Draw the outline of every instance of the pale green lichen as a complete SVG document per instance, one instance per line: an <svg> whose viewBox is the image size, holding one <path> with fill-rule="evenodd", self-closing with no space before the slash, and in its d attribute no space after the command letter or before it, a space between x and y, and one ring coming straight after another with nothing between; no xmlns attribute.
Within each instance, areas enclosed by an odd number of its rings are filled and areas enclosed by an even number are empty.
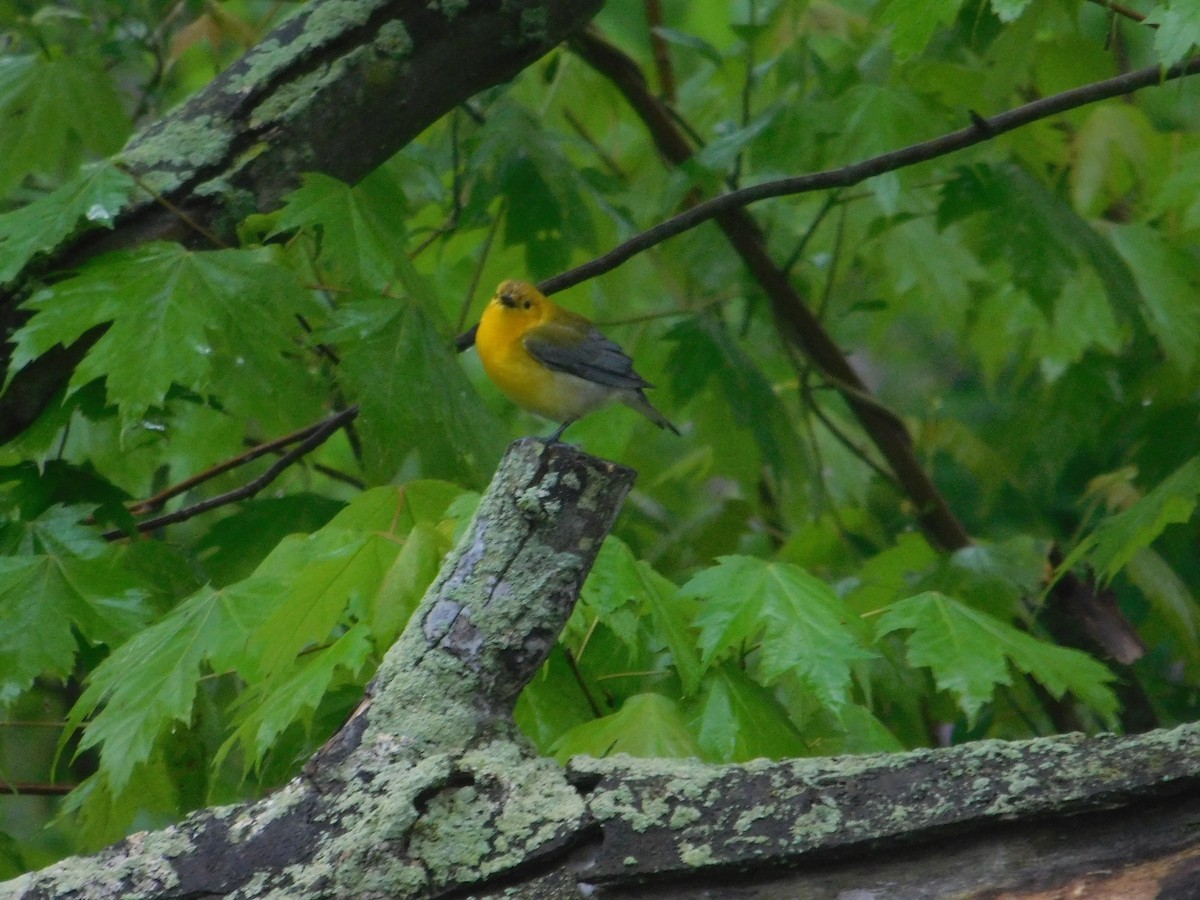
<svg viewBox="0 0 1200 900"><path fill-rule="evenodd" d="M759 820L775 816L778 810L773 806L756 805L742 812L738 817L733 826L733 830L739 835L743 834L753 826Z"/></svg>
<svg viewBox="0 0 1200 900"><path fill-rule="evenodd" d="M473 786L467 785L436 796L411 830L409 853L423 863L433 883L444 883L468 877L492 851L491 821L495 812L488 799Z"/></svg>
<svg viewBox="0 0 1200 900"><path fill-rule="evenodd" d="M21 897L28 891L38 890L42 895L63 896L71 895L128 900L157 897L178 886L180 880L168 860L193 852L195 848L190 838L174 826L158 832L138 832L126 838L127 851L122 855L114 855L98 864L97 858L72 857L57 863L51 872L52 881L48 885L42 873L31 873L4 884L0 890L0 897ZM127 891L125 884L139 884L144 888L139 891Z"/></svg>
<svg viewBox="0 0 1200 900"><path fill-rule="evenodd" d="M407 29L401 21L394 19L383 24L379 30L378 35L373 44L374 49L377 55L394 59L400 59L407 58L413 50L413 41Z"/></svg>
<svg viewBox="0 0 1200 900"><path fill-rule="evenodd" d="M254 48L244 59L245 70L228 85L229 89L235 92L259 89L292 66L306 54L340 39L350 30L365 25L382 4L382 0L325 0L321 3L297 8L297 13L306 10L310 12L300 31L284 45L276 37L269 37Z"/></svg>
<svg viewBox="0 0 1200 900"><path fill-rule="evenodd" d="M708 844L694 844L688 841L681 841L678 848L679 857L684 864L696 868L709 865L716 861L712 847Z"/></svg>
<svg viewBox="0 0 1200 900"><path fill-rule="evenodd" d="M671 805L666 796L648 797L643 803L635 818L631 820L627 818L631 826L637 831L644 831L660 825L668 820L671 812Z"/></svg>
<svg viewBox="0 0 1200 900"><path fill-rule="evenodd" d="M307 798L307 793L298 781L292 781L251 807L229 807L235 816L228 826L228 834L230 842L237 843L256 838L266 826L275 821L295 813L296 806Z"/></svg>
<svg viewBox="0 0 1200 900"><path fill-rule="evenodd" d="M261 89L277 75L296 62L290 44L282 44L275 36L267 36L243 57L225 89L228 93L248 92Z"/></svg>
<svg viewBox="0 0 1200 900"><path fill-rule="evenodd" d="M178 181L180 171L186 176L198 169L219 164L226 154L232 138L228 123L206 114L191 117L176 116L167 120L170 126L143 133L116 157L116 161L134 170L147 173L146 179L155 179L147 184L155 190L167 190L171 185L161 183L165 180Z"/></svg>
<svg viewBox="0 0 1200 900"><path fill-rule="evenodd" d="M844 826L844 817L840 808L827 798L822 798L806 812L797 817L791 827L791 833L801 844L809 844L836 832Z"/></svg>
<svg viewBox="0 0 1200 900"><path fill-rule="evenodd" d="M742 835L728 836L724 837L725 842L730 845L736 845L740 848L738 852L749 852L744 848L751 848L757 846L763 846L772 843L771 838L761 835Z"/></svg>
<svg viewBox="0 0 1200 900"><path fill-rule="evenodd" d="M703 818L704 814L702 810L693 806L681 805L676 807L671 816L668 825L671 829L681 829Z"/></svg>
<svg viewBox="0 0 1200 900"><path fill-rule="evenodd" d="M295 120L325 92L328 85L344 81L346 72L366 52L361 48L320 66L300 77L281 85L256 106L248 120L248 126L255 131L261 131L273 124Z"/></svg>

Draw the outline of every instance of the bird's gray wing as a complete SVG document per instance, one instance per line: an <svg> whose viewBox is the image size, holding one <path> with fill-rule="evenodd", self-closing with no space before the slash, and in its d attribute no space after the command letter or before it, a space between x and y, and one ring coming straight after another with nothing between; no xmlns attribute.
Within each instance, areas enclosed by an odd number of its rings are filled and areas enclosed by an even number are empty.
<svg viewBox="0 0 1200 900"><path fill-rule="evenodd" d="M537 360L551 369L573 375L589 381L614 388L636 390L653 386L634 371L632 361L619 346L594 328L590 328L581 335L578 328L556 323L545 323L530 330L523 338L525 349Z"/></svg>

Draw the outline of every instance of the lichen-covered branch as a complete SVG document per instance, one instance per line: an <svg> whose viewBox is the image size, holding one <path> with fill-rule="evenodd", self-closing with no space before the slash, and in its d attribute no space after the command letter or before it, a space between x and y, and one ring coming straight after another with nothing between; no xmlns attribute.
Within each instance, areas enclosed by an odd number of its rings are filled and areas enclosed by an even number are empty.
<svg viewBox="0 0 1200 900"><path fill-rule="evenodd" d="M1165 896L1193 885L1200 852L1200 725L1130 737L1076 735L891 754L712 766L693 761L576 758L566 769L534 754L512 725L515 695L543 664L633 478L633 472L563 445L525 439L511 446L473 521L382 666L357 712L288 785L258 803L200 811L173 828L132 837L93 857L72 859L0 886L0 900L217 897L228 898L562 897L721 896L889 897L989 896L1034 885L1060 896Z"/></svg>
<svg viewBox="0 0 1200 900"><path fill-rule="evenodd" d="M604 842L593 854L585 877L598 884L632 878L696 878L753 863L767 870L852 854L864 859L874 847L942 843L948 834L959 838L1019 820L1028 822L1173 798L1200 800L1200 726L1187 727L1127 738L1072 735L1015 742L987 741L943 749L729 766L710 766L646 760L574 760L569 769L572 779L594 786L587 806L603 828Z"/></svg>
<svg viewBox="0 0 1200 900"><path fill-rule="evenodd" d="M633 471L589 456L569 446L526 439L511 445L469 528L384 662L357 712L290 783L261 802L198 812L176 827L132 837L91 858L74 858L0 886L1 898L302 897L360 898L439 895L558 852L573 842L586 822L583 801L554 761L536 758L515 730L510 714L518 692L540 667L569 616L579 589L634 479Z"/></svg>

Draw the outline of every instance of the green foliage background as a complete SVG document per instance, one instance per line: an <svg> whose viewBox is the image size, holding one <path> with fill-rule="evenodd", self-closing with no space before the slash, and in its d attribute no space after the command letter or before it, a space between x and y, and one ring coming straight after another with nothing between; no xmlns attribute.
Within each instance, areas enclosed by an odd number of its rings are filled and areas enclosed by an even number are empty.
<svg viewBox="0 0 1200 900"><path fill-rule="evenodd" d="M708 0L670 5L655 35L669 51L678 113L701 143L689 165L669 169L616 89L565 47L454 112L356 187L313 172L283 205L242 222L235 245L198 251L160 242L112 253L24 286L28 320L15 337L12 371L108 322L53 408L0 451L0 782L17 790L57 779L76 788L63 800L31 793L0 797L0 878L173 819L190 808L256 795L284 782L349 713L466 520L508 440L550 428L513 408L485 381L473 352L456 358L449 346L503 277L544 278L591 258L674 213L699 193L840 166L935 136L1020 103L1137 67L1185 59L1200 33L1189 3L1130 0L1157 30L1082 1ZM618 408L573 425L568 439L641 472L558 648L516 708L519 723L543 752L693 756L712 761L876 751L1053 732L1063 700L1082 728L1124 728L1114 673L1101 661L1053 642L1042 618L1051 543L1065 548L1068 567L1111 589L1148 650L1120 679L1138 686L1164 726L1198 717L1196 504L1200 489L1200 103L1187 79L1050 118L958 154L876 177L856 188L766 201L750 208L781 263L882 402L908 422L917 454L976 543L951 555L934 548L839 394L777 336L762 290L710 223L555 298L597 320L633 354L682 439ZM107 159L132 133L196 90L289 11L265 0L178 4L91 2L70 8L0 0L0 283L83 220L104 228L136 185ZM362 415L257 496L132 540L102 536L133 523L128 505L354 402ZM613 0L596 23L657 79L643 4ZM183 507L244 484L274 461L269 455L195 486L166 505Z"/></svg>

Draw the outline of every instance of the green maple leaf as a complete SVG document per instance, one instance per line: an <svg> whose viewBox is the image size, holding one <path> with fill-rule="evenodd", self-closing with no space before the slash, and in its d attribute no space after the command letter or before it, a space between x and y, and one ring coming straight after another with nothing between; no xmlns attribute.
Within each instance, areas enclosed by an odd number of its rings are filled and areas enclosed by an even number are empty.
<svg viewBox="0 0 1200 900"><path fill-rule="evenodd" d="M282 682L266 682L238 698L242 714L233 733L219 749L212 765L218 768L229 752L239 743L245 747L245 768L246 772L271 750L280 734L298 720L308 726L314 712L338 675L352 676L364 667L373 649L369 628L360 623L353 626L323 651L306 655Z"/></svg>
<svg viewBox="0 0 1200 900"><path fill-rule="evenodd" d="M16 335L11 371L16 371L57 344L69 345L92 327L112 323L77 367L70 384L72 391L98 378L104 378L109 401L117 405L125 424L140 418L150 406L161 405L173 384L203 395L215 393L242 416L277 421L283 407L294 407L308 379L304 368L294 359L300 329L295 316L317 311L311 298L290 272L275 264L272 250L223 250L200 253L172 244L156 243L132 251L109 254L88 264L80 274L38 292L25 306L35 313ZM301 403L315 411L315 399Z"/></svg>
<svg viewBox="0 0 1200 900"><path fill-rule="evenodd" d="M115 217L127 203L134 186L133 179L122 170L108 163L99 163L84 168L80 173L54 191L19 209L0 215L0 285L11 281L29 261L39 254L52 252L76 232L89 227L112 227Z"/></svg>
<svg viewBox="0 0 1200 900"><path fill-rule="evenodd" d="M161 731L168 723L190 721L198 683L205 663L214 671L252 666L253 656L245 652L247 638L278 594L278 585L274 589L260 581L247 587L243 584L220 590L204 587L161 621L144 630L119 647L92 672L88 686L68 716L64 736L72 732L95 711L80 741L80 751L103 745L101 769L114 796L123 792L135 767L148 758Z"/></svg>
<svg viewBox="0 0 1200 900"><path fill-rule="evenodd" d="M97 61L75 56L28 55L0 58L0 192L4 192L27 173L38 172L53 174L64 165L78 161L78 143L102 156L118 150L129 131L129 121L109 75Z"/></svg>
<svg viewBox="0 0 1200 900"><path fill-rule="evenodd" d="M806 755L807 748L800 734L792 724L787 712L769 690L759 684L734 665L726 664L716 669L706 681L695 729L706 759L713 762L741 762L761 757L777 759Z"/></svg>
<svg viewBox="0 0 1200 900"><path fill-rule="evenodd" d="M719 564L694 576L683 588L684 595L702 598L706 603L694 622L700 631L701 664L707 667L720 657L757 643L759 647L759 671L762 682L769 685L789 672L794 672L823 704L836 709L846 701L854 662L875 657L848 626L851 616L830 586L796 566L741 556L720 557Z"/></svg>
<svg viewBox="0 0 1200 900"><path fill-rule="evenodd" d="M403 226L404 199L385 172L380 171L355 188L331 177L316 173L305 174L301 187L288 196L284 205L275 218L272 236L300 229L311 231L317 236L320 260L331 268L335 276L369 289L377 290L400 279L399 264L404 258L405 232Z"/></svg>
<svg viewBox="0 0 1200 900"><path fill-rule="evenodd" d="M654 625L656 634L666 642L686 694L693 693L699 686L702 670L695 649L695 638L688 628L677 586L657 572L646 562L637 560L628 546L610 535L605 541L581 592L580 608L607 625L621 641L632 649L640 645L639 632L649 620Z"/></svg>
<svg viewBox="0 0 1200 900"><path fill-rule="evenodd" d="M643 693L628 698L616 713L581 724L569 730L554 743L552 751L561 762L577 754L587 754L598 757L619 753L646 758L683 758L700 756L700 749L676 703L663 695L655 693Z"/></svg>
<svg viewBox="0 0 1200 900"><path fill-rule="evenodd" d="M977 611L944 594L930 591L901 600L888 607L878 619L877 630L880 637L901 630L908 630L906 659L911 666L930 668L939 689L951 692L971 721L1000 685L1011 685L1010 664L1035 679L1056 699L1069 691L1109 721L1113 723L1118 703L1108 684L1114 677L1103 665L1082 652L1044 642L992 616Z"/></svg>
<svg viewBox="0 0 1200 900"><path fill-rule="evenodd" d="M106 545L93 530L78 523L89 510L55 506L24 526L24 536L15 542L26 555L0 556L0 706L11 702L39 676L65 677L71 672L79 646L76 632L92 643L116 644L142 625L150 613L147 600L151 592L134 571L124 565L126 550Z"/></svg>
<svg viewBox="0 0 1200 900"><path fill-rule="evenodd" d="M470 385L445 339L437 330L418 298L357 297L335 314L335 325L321 337L336 344L345 339L337 375L348 396L362 407L358 425L365 450L365 465L371 478L390 480L409 454L418 453L425 473L434 477L485 483L502 450L500 425Z"/></svg>
<svg viewBox="0 0 1200 900"><path fill-rule="evenodd" d="M1162 65L1170 66L1184 59L1195 45L1200 42L1200 6L1188 0L1168 0L1157 6L1146 15L1144 21L1145 25L1156 25L1154 46L1158 52Z"/></svg>

